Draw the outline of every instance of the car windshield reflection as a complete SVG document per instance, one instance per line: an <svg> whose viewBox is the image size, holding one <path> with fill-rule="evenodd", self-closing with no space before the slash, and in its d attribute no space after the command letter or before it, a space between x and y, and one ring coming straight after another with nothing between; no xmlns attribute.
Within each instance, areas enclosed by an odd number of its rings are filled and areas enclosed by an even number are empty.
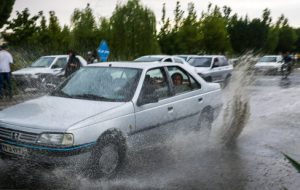
<svg viewBox="0 0 300 190"><path fill-rule="evenodd" d="M82 99L103 101L116 102L123 102L130 101L132 98L136 89L141 73L141 69L129 68L102 67L87 67L81 69L76 73L66 82L58 89L51 94L53 96L57 96L69 98Z"/></svg>

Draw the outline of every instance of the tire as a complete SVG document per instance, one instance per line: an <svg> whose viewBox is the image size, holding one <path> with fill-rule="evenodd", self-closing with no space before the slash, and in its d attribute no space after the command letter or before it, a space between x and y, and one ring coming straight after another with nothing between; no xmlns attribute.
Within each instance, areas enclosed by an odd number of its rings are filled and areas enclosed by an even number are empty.
<svg viewBox="0 0 300 190"><path fill-rule="evenodd" d="M213 110L210 108L205 108L201 113L199 118L196 130L199 131L208 132L208 134L211 130L213 121Z"/></svg>
<svg viewBox="0 0 300 190"><path fill-rule="evenodd" d="M111 131L107 132L99 138L98 142L94 149L93 148L90 160L90 165L88 171L88 175L92 178L110 178L116 175L118 171L121 167L124 161L125 161L127 148L126 143L126 139L122 136L120 132L113 130L115 131Z"/></svg>

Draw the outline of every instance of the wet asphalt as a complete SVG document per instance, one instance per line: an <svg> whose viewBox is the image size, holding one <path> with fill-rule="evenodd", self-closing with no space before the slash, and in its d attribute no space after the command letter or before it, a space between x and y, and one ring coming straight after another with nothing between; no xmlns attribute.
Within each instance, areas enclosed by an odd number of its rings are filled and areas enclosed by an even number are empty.
<svg viewBox="0 0 300 190"><path fill-rule="evenodd" d="M17 165L11 162L4 162L0 160L0 189L196 189L245 190L255 189L260 190L296 190L300 189L300 175L284 157L281 153L286 153L299 162L300 160L300 71L296 71L285 80L278 76L254 76L253 82L247 89L249 98L250 112L249 119L244 129L238 138L229 146L224 146L215 142L215 137L205 138L202 134L194 133L176 133L160 141L153 140L146 143L132 145L124 166L115 178L102 180L90 180L83 175L68 168L47 169L34 166L30 167L24 167L24 162Z"/></svg>

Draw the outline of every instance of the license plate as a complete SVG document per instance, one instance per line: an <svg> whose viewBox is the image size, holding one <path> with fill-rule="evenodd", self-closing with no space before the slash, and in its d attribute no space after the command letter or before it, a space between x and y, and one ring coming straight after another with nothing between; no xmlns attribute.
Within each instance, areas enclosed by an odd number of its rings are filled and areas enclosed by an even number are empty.
<svg viewBox="0 0 300 190"><path fill-rule="evenodd" d="M1 144L1 148L3 152L5 152L18 155L22 155L22 156L27 154L27 149L25 148L12 145L5 144Z"/></svg>

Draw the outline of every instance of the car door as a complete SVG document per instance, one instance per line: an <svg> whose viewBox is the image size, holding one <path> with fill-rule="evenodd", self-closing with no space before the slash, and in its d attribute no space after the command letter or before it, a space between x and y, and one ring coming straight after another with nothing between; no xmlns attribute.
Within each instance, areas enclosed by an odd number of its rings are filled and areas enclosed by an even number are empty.
<svg viewBox="0 0 300 190"><path fill-rule="evenodd" d="M222 79L222 71L221 62L218 57L214 57L216 58L213 58L212 63L211 73L212 81L215 82L220 82Z"/></svg>
<svg viewBox="0 0 300 190"><path fill-rule="evenodd" d="M182 68L178 66L168 66L167 68L169 76L171 76L172 81L172 85L174 96L170 98L173 103L175 118L173 121L173 127L175 127L183 129L190 126L195 127L197 126L200 115L200 113L203 108L203 99L204 97L201 88L201 84L196 81L187 71ZM177 75L181 76L181 82L175 81L175 79L179 76Z"/></svg>
<svg viewBox="0 0 300 190"><path fill-rule="evenodd" d="M146 72L141 91L137 102L135 105L136 127L133 133L136 133L144 131L155 128L167 126L174 118L174 111L173 102L171 98L171 94L170 83L167 78L167 76L164 67L159 67L157 68L151 69ZM154 101L151 103L142 103L144 104L139 103L143 98L147 97L151 97L155 99L156 97L158 101Z"/></svg>
<svg viewBox="0 0 300 190"><path fill-rule="evenodd" d="M58 58L57 58L53 65L52 64L51 69L54 75L60 76L64 75L66 64L67 66L67 57L60 57Z"/></svg>
<svg viewBox="0 0 300 190"><path fill-rule="evenodd" d="M219 58L220 62L220 69L221 67L220 72L221 77L220 80L223 81L224 81L229 74L230 76L230 74L232 70L232 66L228 64L227 60L223 57L221 57Z"/></svg>

